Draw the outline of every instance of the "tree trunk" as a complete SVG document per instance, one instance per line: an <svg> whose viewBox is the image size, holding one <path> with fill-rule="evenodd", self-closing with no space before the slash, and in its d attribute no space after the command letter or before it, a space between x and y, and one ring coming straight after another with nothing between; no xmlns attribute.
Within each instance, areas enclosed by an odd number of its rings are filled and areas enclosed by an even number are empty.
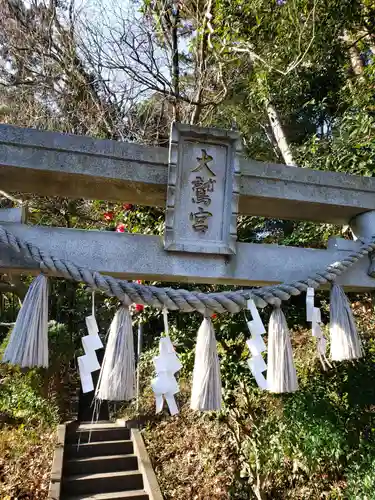
<svg viewBox="0 0 375 500"><path fill-rule="evenodd" d="M257 499L258 500L265 500L266 498L265 496L260 490L257 486L253 486L252 488L255 495Z"/></svg>
<svg viewBox="0 0 375 500"><path fill-rule="evenodd" d="M278 148L286 165L298 167L295 161L282 126L278 113L270 98L268 97L268 90L262 79L258 72L256 75L257 81L259 86L262 91L262 94L266 94L267 96L264 100L265 107L275 140ZM253 65L255 62L251 56L250 60Z"/></svg>
<svg viewBox="0 0 375 500"><path fill-rule="evenodd" d="M207 66L206 61L207 63L208 34L207 31L207 17L208 16L204 15L202 25L202 31L200 47L197 53L198 69L198 73L196 70L196 77L198 78L196 95L195 96L195 100L197 103L194 107L191 118L190 125L198 124L202 110L202 106L201 103L203 91L204 81L206 74ZM212 0L208 2L206 13L207 12L211 13L212 4Z"/></svg>
<svg viewBox="0 0 375 500"><path fill-rule="evenodd" d="M174 95L173 103L174 117L175 122L179 120L178 98L179 94L179 60L178 39L178 35L177 31L179 19L179 8L174 2L172 6L171 25L171 34L172 56L172 88Z"/></svg>
<svg viewBox="0 0 375 500"><path fill-rule="evenodd" d="M349 34L345 31L343 37L344 41L347 42L348 46L349 55L351 63L352 70L355 76L360 76L363 74L364 66L363 62L360 56L360 53L356 45L354 44L352 39Z"/></svg>
<svg viewBox="0 0 375 500"><path fill-rule="evenodd" d="M370 40L369 45L369 47L373 55L375 56L375 36L371 35L369 35Z"/></svg>
<svg viewBox="0 0 375 500"><path fill-rule="evenodd" d="M285 134L280 120L276 109L270 101L266 101L266 109L267 113L277 145L283 158L286 165L293 166L297 166L294 159Z"/></svg>
<svg viewBox="0 0 375 500"><path fill-rule="evenodd" d="M363 74L364 66L363 62L360 56L360 54L356 46L354 45L349 48L349 53L353 72L356 76L360 76Z"/></svg>

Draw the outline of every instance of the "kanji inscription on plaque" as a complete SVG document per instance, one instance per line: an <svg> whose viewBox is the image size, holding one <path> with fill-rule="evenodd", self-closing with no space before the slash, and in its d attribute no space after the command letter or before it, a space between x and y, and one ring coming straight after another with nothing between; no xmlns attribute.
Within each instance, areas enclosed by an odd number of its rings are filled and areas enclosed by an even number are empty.
<svg viewBox="0 0 375 500"><path fill-rule="evenodd" d="M193 203L198 203L196 204L202 203L206 205L210 205L211 201L210 193L214 193L214 183L217 182L213 179L209 179L206 181L200 176L196 176L196 178L191 182L194 195L192 198Z"/></svg>
<svg viewBox="0 0 375 500"><path fill-rule="evenodd" d="M192 170L193 173L200 172L200 175L195 175L195 178L191 181L193 193L192 202L197 205L209 206L211 203L211 195L214 191L214 187L216 180L212 178L216 175L212 169L207 164L213 160L212 156L207 155L206 150L202 148L202 153L201 157L197 157L198 164L199 165ZM213 216L213 214L201 206L197 206L194 212L190 212L190 219L192 223L193 230L205 233L208 229L208 219ZM203 177L208 173L208 178Z"/></svg>
<svg viewBox="0 0 375 500"><path fill-rule="evenodd" d="M204 171L206 168L212 176L216 175L211 169L208 165L208 163L212 161L213 157L209 155L207 155L207 153L205 149L201 149L202 153L201 157L197 157L198 165L192 170L193 172Z"/></svg>
<svg viewBox="0 0 375 500"><path fill-rule="evenodd" d="M236 249L236 222L238 202L239 178L239 155L241 143L237 133L212 129L205 129L179 124L173 124L171 132L166 221L164 244L166 250L218 254L234 254Z"/></svg>
<svg viewBox="0 0 375 500"><path fill-rule="evenodd" d="M192 226L195 231L199 231L205 233L208 229L208 217L212 217L212 213L208 211L203 209L202 207L198 207L198 211L194 213L192 211L190 214L190 219L192 222Z"/></svg>

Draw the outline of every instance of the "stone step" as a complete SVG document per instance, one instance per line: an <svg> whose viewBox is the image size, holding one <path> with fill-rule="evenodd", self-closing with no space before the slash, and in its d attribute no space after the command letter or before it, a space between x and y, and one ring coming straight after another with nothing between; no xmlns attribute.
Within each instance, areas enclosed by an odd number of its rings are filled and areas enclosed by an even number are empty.
<svg viewBox="0 0 375 500"><path fill-rule="evenodd" d="M64 497L63 500L149 500L149 495L143 490L133 490L125 492L117 492L98 494L93 494L88 496L86 495L72 496Z"/></svg>
<svg viewBox="0 0 375 500"><path fill-rule="evenodd" d="M107 493L112 493L121 491L138 490L142 490L144 489L142 474L138 471L122 471L124 472L74 475L63 478L62 487L62 491L64 495L73 495Z"/></svg>
<svg viewBox="0 0 375 500"><path fill-rule="evenodd" d="M136 455L132 454L113 455L94 457L88 457L66 460L64 464L64 474L68 476L72 475L94 473L99 473L116 472L130 470L138 470L138 461Z"/></svg>
<svg viewBox="0 0 375 500"><path fill-rule="evenodd" d="M114 428L125 427L122 425L120 425L116 422L108 421L86 422L81 421L80 423L76 422L71 425L77 429L83 430L92 429L101 429Z"/></svg>
<svg viewBox="0 0 375 500"><path fill-rule="evenodd" d="M82 443L78 446L77 444L67 444L65 447L65 451L64 458L67 460L76 458L91 457L96 457L112 455L134 454L133 442L130 440L116 440L114 441L103 441L87 443Z"/></svg>
<svg viewBox="0 0 375 500"><path fill-rule="evenodd" d="M130 440L130 429L123 427L116 426L116 427L97 427L90 429L78 427L75 431L68 432L66 439L66 444L79 443L97 442L104 441Z"/></svg>

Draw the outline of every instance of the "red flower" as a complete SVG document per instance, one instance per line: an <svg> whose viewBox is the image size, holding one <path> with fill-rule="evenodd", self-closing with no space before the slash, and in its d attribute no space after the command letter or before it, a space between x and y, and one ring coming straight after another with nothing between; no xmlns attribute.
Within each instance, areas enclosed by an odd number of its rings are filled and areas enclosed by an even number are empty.
<svg viewBox="0 0 375 500"><path fill-rule="evenodd" d="M104 214L104 219L108 221L109 221L113 220L114 216L114 212L113 211L109 211L105 213Z"/></svg>
<svg viewBox="0 0 375 500"><path fill-rule="evenodd" d="M144 309L144 305L142 304L137 304L136 303L135 308L137 312L142 312Z"/></svg>
<svg viewBox="0 0 375 500"><path fill-rule="evenodd" d="M125 228L128 227L123 224L118 224L116 228L116 232L123 233L125 232Z"/></svg>
<svg viewBox="0 0 375 500"><path fill-rule="evenodd" d="M124 204L123 205L123 209L126 210L132 210L133 206L132 204L126 203Z"/></svg>
<svg viewBox="0 0 375 500"><path fill-rule="evenodd" d="M142 284L142 280L136 280L137 285L138 284Z"/></svg>
<svg viewBox="0 0 375 500"><path fill-rule="evenodd" d="M215 319L217 316L217 314L214 314L210 317L213 319Z"/></svg>

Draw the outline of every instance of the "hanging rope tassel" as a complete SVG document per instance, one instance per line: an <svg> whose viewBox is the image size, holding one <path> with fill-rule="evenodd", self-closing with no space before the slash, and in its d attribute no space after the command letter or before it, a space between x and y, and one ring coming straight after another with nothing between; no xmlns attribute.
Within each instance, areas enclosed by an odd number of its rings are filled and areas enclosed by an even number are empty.
<svg viewBox="0 0 375 500"><path fill-rule="evenodd" d="M298 383L293 359L293 355L289 331L284 314L280 308L275 308L272 313L270 318L268 332L268 354L267 387L270 392L277 393L287 393L296 391L298 388Z"/></svg>
<svg viewBox="0 0 375 500"><path fill-rule="evenodd" d="M44 275L40 274L31 284L26 295L10 337L9 343L4 353L3 360L15 365L19 365L22 367L48 367L48 278Z"/></svg>
<svg viewBox="0 0 375 500"><path fill-rule="evenodd" d="M349 302L341 286L333 284L331 289L330 302L330 326L331 348L331 359L335 361L349 360L358 359L363 355L361 342L358 334Z"/></svg>
<svg viewBox="0 0 375 500"><path fill-rule="evenodd" d="M205 317L198 331L195 355L191 401L190 407L195 410L210 411L221 410L222 400L222 391L219 358L217 352L217 347L214 329L210 318Z"/></svg>
<svg viewBox="0 0 375 500"><path fill-rule="evenodd" d="M121 401L132 400L135 396L135 363L132 321L130 312L128 306L122 306L116 313L110 327L108 339L95 396L99 400Z"/></svg>

